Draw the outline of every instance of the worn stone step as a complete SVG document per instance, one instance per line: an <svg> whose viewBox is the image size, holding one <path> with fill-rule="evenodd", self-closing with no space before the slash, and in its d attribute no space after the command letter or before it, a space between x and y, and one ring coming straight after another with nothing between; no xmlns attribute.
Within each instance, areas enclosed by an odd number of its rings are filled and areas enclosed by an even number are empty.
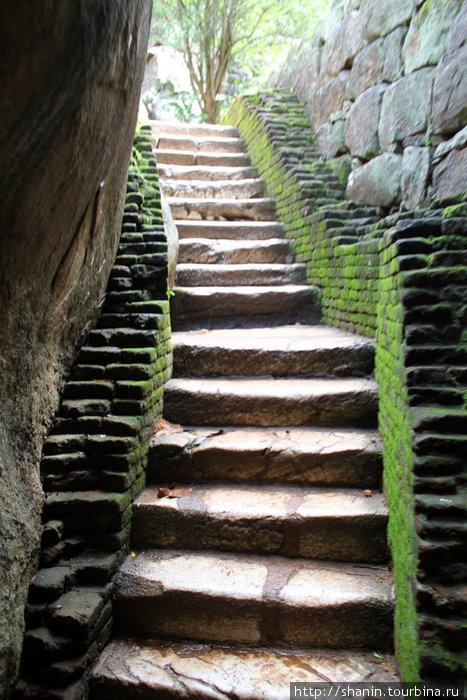
<svg viewBox="0 0 467 700"><path fill-rule="evenodd" d="M257 178L258 174L257 169L253 167L238 167L234 166L228 167L224 166L189 166L164 164L158 163L158 171L161 179L168 179L212 181L222 180L235 181L247 179Z"/></svg>
<svg viewBox="0 0 467 700"><path fill-rule="evenodd" d="M131 641L118 639L113 641L107 646L91 676L90 700L152 700L158 698L180 698L206 700L233 698L240 700L290 700L290 681L313 683L326 681L338 683L361 682L398 682L395 658L389 654L375 656L370 652L335 650L275 649L220 645L202 645L191 642Z"/></svg>
<svg viewBox="0 0 467 700"><path fill-rule="evenodd" d="M375 380L367 379L253 378L172 379L166 384L164 414L167 420L187 425L238 425L283 426L299 425L350 426L362 427L375 425L377 414L377 386Z"/></svg>
<svg viewBox="0 0 467 700"><path fill-rule="evenodd" d="M174 287L174 295L171 299L171 311L174 330L184 330L197 327L212 328L218 326L244 326L261 324L280 325L301 320L307 323L315 323L320 321L319 290L307 285L281 285L275 286L202 287Z"/></svg>
<svg viewBox="0 0 467 700"><path fill-rule="evenodd" d="M157 137L161 135L172 135L196 137L206 137L213 138L222 137L239 138L238 128L231 126L207 124L184 123L155 120L151 120L150 123L154 136Z"/></svg>
<svg viewBox="0 0 467 700"><path fill-rule="evenodd" d="M234 642L264 645L285 645L390 650L392 635L392 608L391 579L386 569L375 565L368 568L357 565L258 555L163 550L143 552L127 558L123 564L117 582L115 601L115 622L117 634L230 643Z"/></svg>
<svg viewBox="0 0 467 700"><path fill-rule="evenodd" d="M147 487L135 501L133 508L132 547L137 550L160 548L246 552L342 561L382 563L387 559L386 531L387 510L383 496L377 492L368 497L360 490L284 485L213 484L197 485L179 498L160 497L159 486Z"/></svg>
<svg viewBox="0 0 467 700"><path fill-rule="evenodd" d="M167 197L188 198L221 199L238 199L261 198L266 197L266 189L263 180L256 178L251 178L242 180L218 180L214 181L202 180L161 179L161 183L164 193Z"/></svg>
<svg viewBox="0 0 467 700"><path fill-rule="evenodd" d="M240 240L220 239L216 240L196 238L186 238L179 241L179 247L178 260L179 264L190 263L208 263L213 264L218 263L231 264L254 263L290 263L294 260L289 244L286 240L279 238L273 238L262 240Z"/></svg>
<svg viewBox="0 0 467 700"><path fill-rule="evenodd" d="M256 263L236 264L205 264L177 264L175 283L183 287L209 286L280 285L292 284L299 285L305 283L305 265L300 263L288 264L273 263L269 264Z"/></svg>
<svg viewBox="0 0 467 700"><path fill-rule="evenodd" d="M175 223L181 240L188 238L219 239L238 240L266 240L272 238L284 238L284 229L282 223L274 221L206 221L200 220L196 221L176 220Z"/></svg>
<svg viewBox="0 0 467 700"><path fill-rule="evenodd" d="M159 136L154 136L155 144L157 149L185 151L208 153L215 152L216 154L233 153L244 153L244 141L239 137L232 137L215 135L201 136L196 136L192 134L163 134Z"/></svg>
<svg viewBox="0 0 467 700"><path fill-rule="evenodd" d="M235 483L279 483L302 484L368 489L379 489L381 482L382 465L380 440L377 432L337 428L295 427L286 428L248 427L196 427L174 428L154 435L150 441L147 476L149 483L229 481Z"/></svg>
<svg viewBox="0 0 467 700"><path fill-rule="evenodd" d="M366 376L372 374L374 365L374 341L331 327L321 326L288 325L273 328L251 329L218 329L200 333L196 331L176 332L172 334L174 353L174 372L179 376L241 375L248 371L249 375L291 376L297 375L352 376Z"/></svg>
<svg viewBox="0 0 467 700"><path fill-rule="evenodd" d="M156 148L155 153L158 164L188 165L191 166L202 165L200 166L245 167L250 166L250 157L245 153L219 153L184 151Z"/></svg>
<svg viewBox="0 0 467 700"><path fill-rule="evenodd" d="M269 198L243 199L202 199L194 197L168 197L167 201L170 207L174 219L209 220L240 220L269 221L275 218L275 207L274 200Z"/></svg>

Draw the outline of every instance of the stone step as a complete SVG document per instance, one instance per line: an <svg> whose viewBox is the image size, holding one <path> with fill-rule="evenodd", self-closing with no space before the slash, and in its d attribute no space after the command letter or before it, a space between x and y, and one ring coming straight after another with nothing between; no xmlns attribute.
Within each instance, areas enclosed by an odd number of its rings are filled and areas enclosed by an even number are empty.
<svg viewBox="0 0 467 700"><path fill-rule="evenodd" d="M299 285L305 283L305 265L300 263L288 264L275 263L271 264L252 263L240 264L177 264L175 284L184 287L209 286L239 286L284 285L288 284Z"/></svg>
<svg viewBox="0 0 467 700"><path fill-rule="evenodd" d="M284 229L282 223L274 221L206 221L200 220L196 221L174 220L178 231L180 240L187 238L192 238L234 240L266 240L272 238L285 238Z"/></svg>
<svg viewBox="0 0 467 700"><path fill-rule="evenodd" d="M239 167L205 166L196 166L172 165L159 163L158 170L161 179L170 179L212 181L222 180L235 181L247 179L258 178L258 173L255 167Z"/></svg>
<svg viewBox="0 0 467 700"><path fill-rule="evenodd" d="M246 167L250 166L250 157L245 153L222 153L185 151L157 148L155 151L156 159L158 164L184 165L192 166L239 167Z"/></svg>
<svg viewBox="0 0 467 700"><path fill-rule="evenodd" d="M118 639L111 642L104 651L97 665L92 671L90 700L149 700L178 698L206 700L233 698L240 700L290 700L290 681L313 683L326 681L338 683L361 682L398 682L395 658L388 654L376 656L370 652L340 650L272 649L222 645L204 645L187 642L174 643L155 640L147 641L130 641Z"/></svg>
<svg viewBox="0 0 467 700"><path fill-rule="evenodd" d="M117 581L114 606L116 634L153 638L159 637L228 643L242 643L264 645L282 645L389 650L391 646L393 601L391 591L391 578L385 568L373 565L369 568L357 565L257 555L163 550L144 552L128 557L123 564Z"/></svg>
<svg viewBox="0 0 467 700"><path fill-rule="evenodd" d="M167 420L185 425L237 425L282 426L314 425L348 427L353 426L362 427L375 425L377 416L377 385L373 379L362 379L258 378L222 378L209 379L175 378L166 383L164 416Z"/></svg>
<svg viewBox="0 0 467 700"><path fill-rule="evenodd" d="M376 492L369 498L360 490L284 485L215 484L197 485L186 489L188 493L177 498L161 497L158 486L146 488L136 500L133 507L132 548L137 550L163 548L244 552L354 562L383 563L387 558L386 530L387 510L383 496Z"/></svg>
<svg viewBox="0 0 467 700"><path fill-rule="evenodd" d="M179 241L179 247L178 260L179 264L190 263L200 263L209 264L222 263L226 264L265 263L289 263L293 261L293 256L289 244L285 239L273 238L262 240L246 240L216 239L185 238Z"/></svg>
<svg viewBox="0 0 467 700"><path fill-rule="evenodd" d="M279 483L302 484L367 489L379 489L381 482L382 465L380 439L376 432L338 428L295 427L285 428L243 427L196 427L176 428L155 434L150 441L147 476L149 483L229 481L235 483Z"/></svg>
<svg viewBox="0 0 467 700"><path fill-rule="evenodd" d="M200 327L211 328L221 325L221 327L233 327L257 326L258 324L281 325L301 320L307 323L316 323L320 321L319 289L305 285L279 285L275 286L202 287L173 287L174 295L171 299L171 309L173 328L177 330L187 330Z"/></svg>
<svg viewBox="0 0 467 700"><path fill-rule="evenodd" d="M249 375L291 376L297 375L346 376L364 376L372 374L374 365L374 343L371 339L360 337L332 327L320 326L288 325L273 328L251 329L221 329L202 332L174 332L172 336L174 352L174 373L179 376L242 375L247 367Z"/></svg>
<svg viewBox="0 0 467 700"><path fill-rule="evenodd" d="M168 197L167 201L170 207L174 219L205 220L240 220L269 221L275 218L275 207L274 200L269 198L243 199L202 199L194 197Z"/></svg>
<svg viewBox="0 0 467 700"><path fill-rule="evenodd" d="M266 197L266 189L263 180L257 178L253 178L241 180L218 180L214 181L204 180L197 180L165 179L160 180L164 193L167 197L188 198L221 199L239 199L262 198Z"/></svg>
<svg viewBox="0 0 467 700"><path fill-rule="evenodd" d="M219 135L198 136L183 134L161 134L163 135L153 137L157 149L176 151L188 151L198 153L210 153L215 152L216 154L235 153L245 153L244 141L239 137L217 136Z"/></svg>
<svg viewBox="0 0 467 700"><path fill-rule="evenodd" d="M156 138L162 135L172 135L196 137L206 137L213 138L222 137L239 138L239 133L236 127L221 125L188 123L172 122L156 120L151 120L150 123L153 133Z"/></svg>

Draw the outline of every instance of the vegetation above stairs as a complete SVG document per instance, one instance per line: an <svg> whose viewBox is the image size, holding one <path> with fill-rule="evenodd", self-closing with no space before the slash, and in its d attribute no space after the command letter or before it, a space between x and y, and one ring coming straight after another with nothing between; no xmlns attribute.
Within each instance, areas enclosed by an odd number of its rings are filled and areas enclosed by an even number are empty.
<svg viewBox="0 0 467 700"><path fill-rule="evenodd" d="M385 490L389 505L389 535L396 585L395 637L396 651L403 680L464 678L466 674L461 635L465 620L461 586L466 574L463 550L463 529L465 494L463 467L466 452L467 382L466 324L467 276L467 206L457 201L433 202L432 209L388 214L344 199L345 175L339 162L324 162L313 152L313 136L303 108L291 93L275 91L236 99L225 121L237 126L255 165L265 181L268 194L276 199L277 213L300 261L305 262L307 280L321 288L323 321L376 338L376 376L379 386L379 426L383 444Z"/></svg>

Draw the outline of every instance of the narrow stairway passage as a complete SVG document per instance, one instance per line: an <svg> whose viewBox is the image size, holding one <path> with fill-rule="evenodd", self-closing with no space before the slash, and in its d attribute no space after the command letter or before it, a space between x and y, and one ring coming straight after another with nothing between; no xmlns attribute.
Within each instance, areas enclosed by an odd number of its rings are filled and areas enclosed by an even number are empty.
<svg viewBox="0 0 467 700"><path fill-rule="evenodd" d="M92 676L91 698L233 698L265 700L288 699L290 681L386 681L398 679L392 652L393 600L386 542L387 507L381 489L381 457L377 426L377 386L373 379L373 342L320 324L319 291L305 283L305 266L295 263L273 206L234 128L156 123L154 129L161 184L168 197L180 235L180 253L172 302L174 373L165 390L164 424L150 444L148 484L133 506L132 552L120 571L115 604L117 637L104 653Z"/></svg>

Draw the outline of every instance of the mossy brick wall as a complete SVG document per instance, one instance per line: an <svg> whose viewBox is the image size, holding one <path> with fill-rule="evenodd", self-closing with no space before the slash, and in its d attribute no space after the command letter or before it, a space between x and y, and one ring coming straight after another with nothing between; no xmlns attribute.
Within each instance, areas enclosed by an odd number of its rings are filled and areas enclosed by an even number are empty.
<svg viewBox="0 0 467 700"><path fill-rule="evenodd" d="M21 676L15 697L82 698L86 693L86 672L110 637L112 626L112 594L115 576L128 548L133 499L144 485L149 436L162 412L163 388L171 372L171 337L167 291L167 246L162 217L156 166L152 153L150 130L143 127L136 136L129 176L120 243L97 327L89 333L63 390L61 402L51 430L44 443L41 468L45 497L40 569L31 583L27 613Z"/></svg>
<svg viewBox="0 0 467 700"><path fill-rule="evenodd" d="M331 166L319 159L312 146L312 133L303 118L303 110L292 94L276 91L257 96L238 98L225 120L238 126L254 163L266 181L269 193L276 198L277 211L299 259L307 263L307 281L321 287L324 322L376 337L375 372L379 385L379 424L383 443L384 485L390 511L388 536L393 562L396 594L395 643L402 679L410 679L457 680L465 676L465 604L461 590L466 575L463 524L465 517L465 475L467 408L467 311L467 205L443 206L435 203L432 209L392 214L381 218L378 210L345 201L335 186Z"/></svg>

